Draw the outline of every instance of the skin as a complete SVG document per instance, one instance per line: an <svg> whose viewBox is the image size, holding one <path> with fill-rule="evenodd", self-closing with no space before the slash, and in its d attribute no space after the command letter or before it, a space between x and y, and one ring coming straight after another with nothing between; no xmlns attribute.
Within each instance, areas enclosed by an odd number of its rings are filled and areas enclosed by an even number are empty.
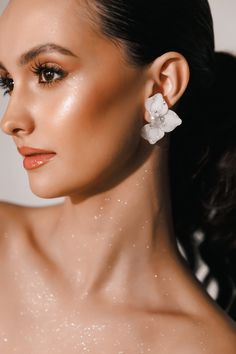
<svg viewBox="0 0 236 354"><path fill-rule="evenodd" d="M0 250L1 258L0 277L3 287L0 298L0 351L6 353L72 353L178 353L185 354L216 353L235 354L236 338L235 326L203 290L189 270L179 253L173 231L168 182L168 136L153 147L140 137L140 130L148 118L144 106L145 99L157 92L162 92L170 108L176 104L186 88L189 78L187 61L178 53L166 53L146 68L133 67L126 62L124 48L105 38L91 19L84 4L74 0L12 0L0 21L0 60L6 69L0 69L0 75L15 79L8 108L1 122L2 129L13 138L17 147L28 146L56 152L54 159L44 166L28 172L31 190L43 198L66 196L64 204L42 208L28 208L2 203L0 207ZM37 77L31 69L37 62L60 66L66 74L63 79L47 86L40 83L45 77ZM19 58L34 47L52 42L70 50L74 55L46 51L25 65L19 65Z"/></svg>

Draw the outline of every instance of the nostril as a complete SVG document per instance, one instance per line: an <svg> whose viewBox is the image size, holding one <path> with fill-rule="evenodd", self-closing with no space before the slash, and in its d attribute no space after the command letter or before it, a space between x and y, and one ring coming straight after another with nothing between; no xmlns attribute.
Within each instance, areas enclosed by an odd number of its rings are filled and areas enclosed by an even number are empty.
<svg viewBox="0 0 236 354"><path fill-rule="evenodd" d="M23 129L18 128L14 128L12 131L12 134L16 134L22 130Z"/></svg>

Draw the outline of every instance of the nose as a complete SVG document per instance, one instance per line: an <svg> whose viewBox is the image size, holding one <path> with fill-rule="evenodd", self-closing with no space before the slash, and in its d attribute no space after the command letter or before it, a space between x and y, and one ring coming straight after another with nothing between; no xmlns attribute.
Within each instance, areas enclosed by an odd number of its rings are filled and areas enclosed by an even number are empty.
<svg viewBox="0 0 236 354"><path fill-rule="evenodd" d="M34 122L31 116L29 111L27 110L27 106L24 106L23 100L15 99L12 97L9 102L8 106L0 124L2 131L7 134L13 136L18 136L18 137L30 134L34 129Z"/></svg>

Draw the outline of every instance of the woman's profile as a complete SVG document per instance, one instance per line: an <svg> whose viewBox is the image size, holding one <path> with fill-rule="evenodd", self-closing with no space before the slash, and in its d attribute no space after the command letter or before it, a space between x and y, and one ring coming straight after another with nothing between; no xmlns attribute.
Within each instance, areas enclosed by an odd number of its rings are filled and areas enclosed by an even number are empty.
<svg viewBox="0 0 236 354"><path fill-rule="evenodd" d="M234 322L211 298L196 279L179 251L176 234L187 242L186 232L196 231L198 225L192 224L193 230L182 227L178 212L188 199L188 189L181 195L181 168L174 157L180 150L178 138L187 153L190 140L193 127L187 112L195 112L195 97L203 96L214 84L215 59L212 17L207 0L150 1L136 0L11 0L0 19L0 84L5 94L10 95L8 107L1 121L2 130L13 138L18 152L22 155L32 191L41 198L66 197L61 205L38 208L25 207L2 202L0 206L0 274L1 284L0 307L0 352L6 354L60 354L71 353L128 354L201 354L236 354L236 327Z"/></svg>

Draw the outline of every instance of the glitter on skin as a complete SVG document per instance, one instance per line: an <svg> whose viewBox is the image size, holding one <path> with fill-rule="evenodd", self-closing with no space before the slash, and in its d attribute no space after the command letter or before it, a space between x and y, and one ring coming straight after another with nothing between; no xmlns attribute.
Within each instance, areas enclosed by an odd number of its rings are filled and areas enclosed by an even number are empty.
<svg viewBox="0 0 236 354"><path fill-rule="evenodd" d="M70 293L70 289L65 288L65 292L68 296L63 297L64 293L58 296L57 291L53 291L54 287L50 287L54 281L58 285L57 279L51 279L51 285L44 273L42 278L38 272L33 273L32 269L30 269L29 264L40 268L37 263L43 259L38 259L35 263L28 262L27 267L14 275L18 278L19 297L17 293L17 301L19 301L19 309L23 309L18 317L24 317L21 322L29 324L25 329L20 329L18 338L23 338L28 347L24 350L19 346L19 351L33 354L44 353L57 354L89 352L103 354L108 352L116 354L119 350L120 354L133 352L136 354L150 352L150 342L145 340L140 334L145 327L149 332L149 327L144 325L144 323L138 325L130 319L126 308L125 314L122 324L119 315L119 309L125 307L120 306L120 296L115 296L110 290L110 302L117 311L117 316L109 316L116 321L111 322L103 320L105 311L101 311L98 317L100 322L96 324L95 315L96 311L99 311L100 302L96 302L96 309L91 310L90 304L91 296L87 291ZM76 242L71 242L72 246L72 251L82 248L81 259L81 264L86 256L95 255L94 249L98 244L90 246L85 237L86 242L82 242L76 246ZM109 207L110 198L106 198L104 206L100 206L100 210L92 211L90 221L96 226L103 215L102 210ZM118 336L121 340L118 348L116 346L116 352L107 350L107 343L114 334ZM120 198L115 197L114 201L125 214L129 202L122 200L120 192ZM137 187L143 188L146 184L146 176L142 174L138 180ZM121 222L114 221L109 223L115 226L115 232L117 235L117 230L122 231ZM78 240L78 235L73 234L72 230L64 233L64 241L68 237L74 238L75 235ZM83 282L83 274L76 273L78 284ZM87 312L83 319L81 314L84 309L89 309L90 319ZM90 266L89 272L89 276L95 272L95 267ZM123 347L125 343L134 344L131 349ZM65 112L69 109L70 101L67 101L64 107ZM141 317L138 309L139 320L142 317L142 323L145 315L144 310ZM3 336L11 343L11 339L7 333ZM137 245L133 244L137 249L139 245L138 240L134 239ZM61 266L60 270L62 274L66 267ZM129 198L130 210L132 207L132 200ZM114 211L114 216L110 216L110 221L117 215ZM137 225L140 229L145 227L138 223ZM143 250L145 249L146 241L143 241ZM97 242L102 236L97 234ZM63 265L68 262L65 256ZM74 90L79 90L79 84ZM150 334L153 329L150 324ZM131 253L136 254L136 249ZM65 252L63 246L61 252ZM149 170L145 170L146 175ZM145 232L141 232L142 237ZM59 248L58 244L54 248ZM112 260L108 260L112 265ZM167 337L164 332L163 337ZM78 267L79 259L76 264ZM132 249L132 240L130 243ZM139 273L137 269L137 278ZM143 307L146 305L142 302ZM46 15L46 10L43 15ZM123 288L124 291L128 289Z"/></svg>

